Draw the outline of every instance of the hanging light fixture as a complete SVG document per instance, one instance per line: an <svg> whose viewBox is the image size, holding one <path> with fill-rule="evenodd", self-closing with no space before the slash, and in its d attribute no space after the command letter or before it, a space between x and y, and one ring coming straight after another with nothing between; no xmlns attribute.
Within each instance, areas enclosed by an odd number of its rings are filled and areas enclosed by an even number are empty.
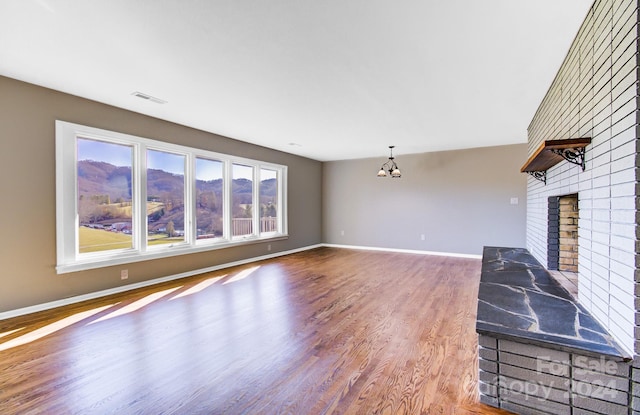
<svg viewBox="0 0 640 415"><path fill-rule="evenodd" d="M385 162L381 167L378 173L377 172L377 177L386 177L389 175L393 178L401 178L401 173L396 163L395 163L392 151L395 146L389 146L390 152L389 161ZM387 173L388 170L388 175Z"/></svg>

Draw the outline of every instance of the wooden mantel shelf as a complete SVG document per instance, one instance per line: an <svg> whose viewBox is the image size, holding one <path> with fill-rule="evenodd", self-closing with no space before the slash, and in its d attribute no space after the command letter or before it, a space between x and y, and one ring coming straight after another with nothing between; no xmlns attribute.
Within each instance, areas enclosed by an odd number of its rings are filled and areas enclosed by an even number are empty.
<svg viewBox="0 0 640 415"><path fill-rule="evenodd" d="M556 140L546 140L527 161L521 169L521 172L525 172L546 183L546 171L560 162L565 160L585 168L584 161L585 148L593 140L589 137L583 138L576 138Z"/></svg>

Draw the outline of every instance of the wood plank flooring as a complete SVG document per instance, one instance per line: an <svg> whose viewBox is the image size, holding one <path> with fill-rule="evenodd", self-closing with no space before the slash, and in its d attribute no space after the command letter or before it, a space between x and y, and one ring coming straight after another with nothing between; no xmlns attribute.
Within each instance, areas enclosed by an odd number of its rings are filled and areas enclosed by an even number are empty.
<svg viewBox="0 0 640 415"><path fill-rule="evenodd" d="M328 248L318 249L190 278L72 306L0 322L0 412L4 414L412 414L479 414L508 413L477 403L477 340L475 332L476 301L480 269L480 260Z"/></svg>

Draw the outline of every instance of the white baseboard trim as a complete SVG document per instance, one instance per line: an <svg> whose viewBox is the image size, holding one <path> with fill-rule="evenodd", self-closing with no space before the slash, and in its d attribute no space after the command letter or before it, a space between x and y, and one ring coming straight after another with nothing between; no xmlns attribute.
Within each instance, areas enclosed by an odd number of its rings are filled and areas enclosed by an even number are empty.
<svg viewBox="0 0 640 415"><path fill-rule="evenodd" d="M254 257L204 268L145 281L90 293L49 302L3 312L0 312L0 320L2 320L47 310L73 304L106 296L120 293L157 284L219 270L245 264L278 257L322 247L323 243L290 250L278 252L257 257Z"/></svg>
<svg viewBox="0 0 640 415"><path fill-rule="evenodd" d="M326 244L323 243L304 247L236 261L158 278L136 283L76 296L3 312L0 312L0 320L7 319L69 305L106 296L133 290L175 280L245 264L292 254L322 247L394 252L424 255L443 256L463 258L482 259L481 255L412 250L350 245Z"/></svg>
<svg viewBox="0 0 640 415"><path fill-rule="evenodd" d="M381 247L359 246L350 245L328 244L325 243L321 246L329 247L349 249L369 250L376 251L396 252L401 253L406 253L424 255L441 256L461 258L478 259L482 259L482 255L472 254L453 253L432 251L414 250L405 249L385 248Z"/></svg>

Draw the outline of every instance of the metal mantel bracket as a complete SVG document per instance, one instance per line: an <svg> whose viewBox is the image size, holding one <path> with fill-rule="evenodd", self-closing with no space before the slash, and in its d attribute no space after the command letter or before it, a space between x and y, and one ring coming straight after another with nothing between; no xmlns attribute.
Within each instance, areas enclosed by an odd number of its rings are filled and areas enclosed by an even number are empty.
<svg viewBox="0 0 640 415"><path fill-rule="evenodd" d="M542 181L546 186L546 171L529 171L527 173L537 180Z"/></svg>
<svg viewBox="0 0 640 415"><path fill-rule="evenodd" d="M563 157L567 161L571 163L575 164L581 167L583 172L585 169L585 147L580 148L566 149L551 149L550 151Z"/></svg>

